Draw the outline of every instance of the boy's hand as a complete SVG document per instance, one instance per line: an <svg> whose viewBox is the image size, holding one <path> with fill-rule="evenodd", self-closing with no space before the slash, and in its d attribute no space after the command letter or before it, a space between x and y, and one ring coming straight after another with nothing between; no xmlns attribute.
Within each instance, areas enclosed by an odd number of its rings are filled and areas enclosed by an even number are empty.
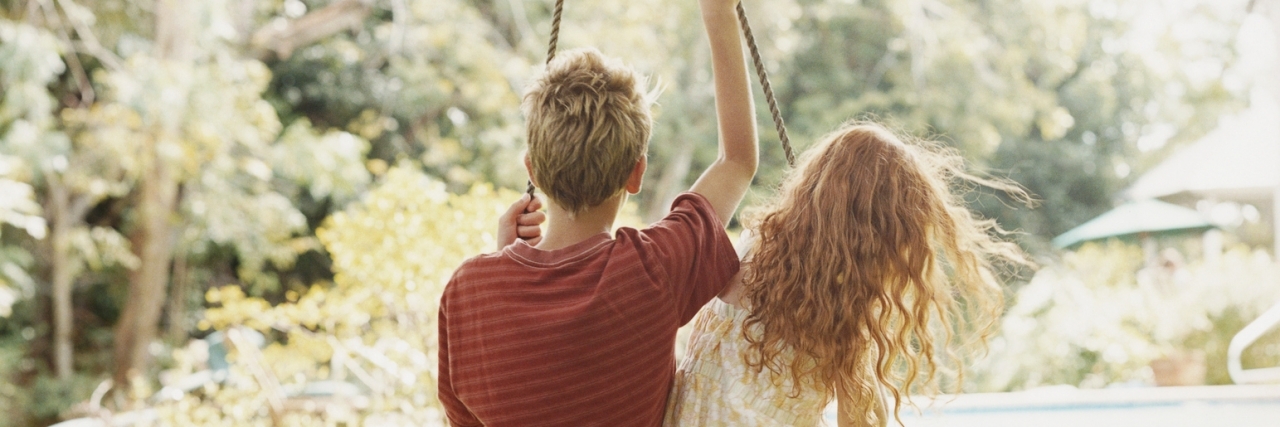
<svg viewBox="0 0 1280 427"><path fill-rule="evenodd" d="M497 240L497 248L500 252L506 246L515 243L516 239L521 239L532 245L538 244L541 239L541 230L540 225L547 219L543 212L538 211L542 206L541 200L535 197L531 200L529 194L524 194L499 218Z"/></svg>

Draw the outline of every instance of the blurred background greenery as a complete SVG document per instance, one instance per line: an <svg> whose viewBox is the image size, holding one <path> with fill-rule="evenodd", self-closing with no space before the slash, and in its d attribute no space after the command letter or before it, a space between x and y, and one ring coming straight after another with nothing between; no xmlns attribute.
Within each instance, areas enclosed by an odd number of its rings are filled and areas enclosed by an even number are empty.
<svg viewBox="0 0 1280 427"><path fill-rule="evenodd" d="M181 425L431 424L440 421L434 394L435 305L443 282L462 259L492 249L495 218L523 187L521 89L543 63L551 0L0 0L0 426L46 425L67 418L114 413ZM1277 269L1264 252L1270 231L1257 219L1227 231L1228 252L1212 264L1193 258L1164 273L1135 245L1115 242L1062 251L1050 239L1114 207L1136 177L1219 125L1218 118L1248 106L1259 73L1240 37L1253 3L1245 0L777 0L745 4L797 150L851 118L871 119L955 146L977 169L1022 183L1042 201L1034 210L979 190L970 206L1012 230L1045 268L1009 282L1010 309L986 359L974 361L966 391L1006 391L1058 383L1089 387L1152 382L1149 362L1177 350L1203 350L1210 383L1229 383L1221 363L1229 336L1279 298ZM568 1L560 47L595 46L630 63L665 88L658 104L647 185L625 216L627 225L656 219L716 154L709 60L695 1ZM768 195L786 167L770 122L761 117L762 167L747 205ZM1280 337L1271 336L1245 356L1254 365L1280 362Z"/></svg>

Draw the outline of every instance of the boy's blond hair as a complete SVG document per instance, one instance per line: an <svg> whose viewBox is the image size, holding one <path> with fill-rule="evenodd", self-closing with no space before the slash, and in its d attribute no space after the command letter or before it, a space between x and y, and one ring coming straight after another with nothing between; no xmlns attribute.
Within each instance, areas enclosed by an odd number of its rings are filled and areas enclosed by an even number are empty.
<svg viewBox="0 0 1280 427"><path fill-rule="evenodd" d="M605 57L596 49L578 49L560 53L548 66L546 72L532 83L524 97L523 109L527 119L528 155L535 180L550 199L569 212L577 213L600 204L622 191L631 172L646 151L651 131L650 98L642 89L643 79L619 61Z"/></svg>

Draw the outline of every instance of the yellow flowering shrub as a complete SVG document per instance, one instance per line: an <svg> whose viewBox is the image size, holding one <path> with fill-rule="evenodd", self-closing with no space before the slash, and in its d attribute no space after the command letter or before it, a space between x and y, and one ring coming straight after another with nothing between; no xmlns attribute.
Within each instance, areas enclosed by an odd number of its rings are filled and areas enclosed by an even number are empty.
<svg viewBox="0 0 1280 427"><path fill-rule="evenodd" d="M213 288L205 295L210 304L200 328L224 331L240 327L261 331L269 337L256 360L243 352L231 351L229 378L219 386L211 385L159 406L164 421L176 425L272 426L271 399L282 401L278 415L284 425L323 425L347 421L360 425L434 425L443 422L435 392L438 299L453 270L466 258L495 248L497 218L520 193L478 184L465 194L449 194L444 184L410 169L392 168L379 185L358 202L327 219L316 234L333 260L334 282L287 293L285 302L273 305L263 299L247 296L239 287ZM313 386L335 383L350 393L334 399L297 397ZM255 377L255 369L275 379L281 386L274 392Z"/></svg>

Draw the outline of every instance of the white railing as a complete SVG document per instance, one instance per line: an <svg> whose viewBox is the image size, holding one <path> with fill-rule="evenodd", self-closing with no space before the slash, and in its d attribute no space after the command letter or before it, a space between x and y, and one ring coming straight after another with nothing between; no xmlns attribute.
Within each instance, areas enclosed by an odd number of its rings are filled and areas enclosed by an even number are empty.
<svg viewBox="0 0 1280 427"><path fill-rule="evenodd" d="M1228 347L1228 372L1234 383L1241 384L1280 383L1280 367L1246 369L1242 367L1241 356L1246 349L1270 330L1280 324L1280 303L1278 303L1249 324L1233 337Z"/></svg>

